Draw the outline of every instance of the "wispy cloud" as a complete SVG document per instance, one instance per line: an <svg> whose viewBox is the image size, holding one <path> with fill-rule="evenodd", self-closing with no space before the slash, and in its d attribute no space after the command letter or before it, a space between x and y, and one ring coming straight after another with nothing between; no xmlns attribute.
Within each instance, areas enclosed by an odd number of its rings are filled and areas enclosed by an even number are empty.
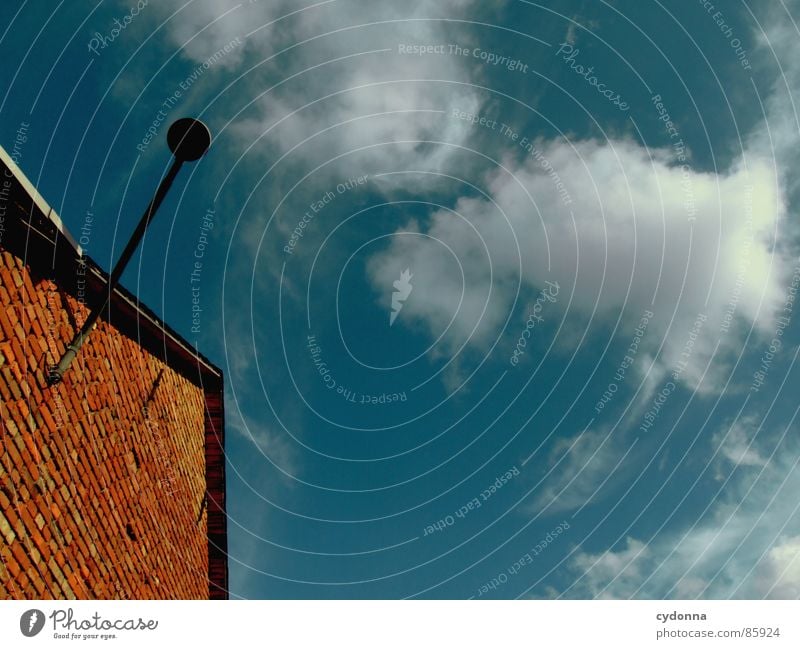
<svg viewBox="0 0 800 649"><path fill-rule="evenodd" d="M768 462L759 451L754 434L757 429L757 417L749 416L733 422L728 427L724 427L715 433L712 439L712 443L720 455L722 467L721 465L716 478L721 479L728 474L731 464L736 467L764 467Z"/></svg>
<svg viewBox="0 0 800 649"><path fill-rule="evenodd" d="M548 476L529 511L551 513L578 509L607 495L620 479L629 473L632 467L631 463L621 463L627 453L620 440L613 432L594 430L587 430L572 437L559 439L550 453L548 465L546 469Z"/></svg>
<svg viewBox="0 0 800 649"><path fill-rule="evenodd" d="M780 300L788 259L774 249L773 234L785 222L786 209L773 166L764 158L751 158L718 175L694 170L687 175L666 150L650 150L629 140L572 142L540 141L535 145L563 179L572 202L569 206L535 159L506 163L507 171L492 172L488 180L494 204L484 199L461 199L453 211L444 210L433 213L424 237L399 238L370 265L372 282L378 286L404 260L411 260L420 275L432 278L410 308L437 335L454 315L457 321L449 332L455 343L485 344L496 336L510 309L514 308L518 281L530 291L556 280L563 289L562 305L568 304L575 314L613 314L624 308L632 327L646 308L656 313L648 340L653 350L664 344L658 361L671 370L680 358L698 313L708 318L708 325L693 344L692 355L680 378L689 386L712 390L722 386L715 374L699 387L699 380L715 348L726 312L733 311L736 321L748 322L765 331L769 328ZM725 349L737 347L733 332L722 343ZM691 199L696 221L687 216L687 201ZM746 272L738 272L744 257L748 262Z"/></svg>
<svg viewBox="0 0 800 649"><path fill-rule="evenodd" d="M799 550L800 507L791 495L800 489L800 470L796 459L800 450L795 442L784 443L785 428L775 432L749 451L745 461L730 462L743 459L737 452L720 459L727 464L726 488L696 523L684 529L672 527L650 541L629 537L617 547L597 552L580 549L569 560L570 597L630 598L772 598L795 597L800 590ZM741 422L741 435L748 439L755 439L755 419ZM718 439L730 428L724 426L713 438Z"/></svg>
<svg viewBox="0 0 800 649"><path fill-rule="evenodd" d="M277 471L271 472L281 476L281 479L289 484L294 484L290 477L298 475L300 468L294 449L284 433L279 432L279 429L268 426L261 418L257 419L243 416L236 399L230 389L226 393L226 403L230 405L226 414L226 428L241 439L252 445L252 452L263 457L276 467Z"/></svg>

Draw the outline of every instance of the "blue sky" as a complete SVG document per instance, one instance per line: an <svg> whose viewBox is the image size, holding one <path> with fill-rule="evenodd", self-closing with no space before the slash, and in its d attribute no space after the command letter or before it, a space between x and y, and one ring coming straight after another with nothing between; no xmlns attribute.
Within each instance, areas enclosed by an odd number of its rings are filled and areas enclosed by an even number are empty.
<svg viewBox="0 0 800 649"><path fill-rule="evenodd" d="M95 215L87 252L108 270L169 161L164 141L169 122L189 114L207 121L216 139L207 157L185 169L122 281L225 372L231 595L246 598L751 598L800 596L800 541L795 294L800 278L797 243L798 45L798 2L645 2L417 0L401 3L332 0L315 2L158 1L94 3L5 3L1 51L0 141L76 234L89 211Z"/></svg>

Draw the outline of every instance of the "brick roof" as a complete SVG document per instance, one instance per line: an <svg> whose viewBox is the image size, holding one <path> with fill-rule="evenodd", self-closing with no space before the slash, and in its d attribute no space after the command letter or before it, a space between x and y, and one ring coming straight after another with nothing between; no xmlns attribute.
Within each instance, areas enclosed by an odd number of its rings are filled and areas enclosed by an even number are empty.
<svg viewBox="0 0 800 649"><path fill-rule="evenodd" d="M0 597L31 598L227 598L227 543L225 501L223 376L219 370L121 286L115 290L108 308L60 386L46 387L47 368L56 362L89 310L107 291L107 274L83 252L57 216L0 147L0 401Z"/></svg>

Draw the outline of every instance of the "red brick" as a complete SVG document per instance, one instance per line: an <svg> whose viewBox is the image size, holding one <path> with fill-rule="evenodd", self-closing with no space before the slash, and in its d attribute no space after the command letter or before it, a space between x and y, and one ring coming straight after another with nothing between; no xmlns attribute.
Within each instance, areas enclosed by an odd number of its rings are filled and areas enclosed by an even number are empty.
<svg viewBox="0 0 800 649"><path fill-rule="evenodd" d="M23 328L18 320L13 326L14 331L16 336L19 341L23 341L27 338L26 333Z"/></svg>
<svg viewBox="0 0 800 649"><path fill-rule="evenodd" d="M23 397L18 385L19 379L15 374L19 375L19 366L13 365L16 371L14 373L9 366L3 366L0 370L4 381L11 393L13 399L20 399Z"/></svg>
<svg viewBox="0 0 800 649"><path fill-rule="evenodd" d="M34 287L32 283L28 272L21 273L24 286L26 290L28 301L35 301L37 296L37 291Z"/></svg>
<svg viewBox="0 0 800 649"><path fill-rule="evenodd" d="M33 458L37 463L40 461L39 448L33 434L25 432L27 433L23 433L22 437L28 450ZM37 478L38 476L38 470L37 472Z"/></svg>
<svg viewBox="0 0 800 649"><path fill-rule="evenodd" d="M2 283L13 296L17 294L15 283L12 276L12 272L6 267L2 267L0 270L0 280L2 280Z"/></svg>
<svg viewBox="0 0 800 649"><path fill-rule="evenodd" d="M40 412L45 424L46 428L52 433L56 433L58 429L55 421L51 415L49 410L50 404L45 403L43 406L39 412Z"/></svg>
<svg viewBox="0 0 800 649"><path fill-rule="evenodd" d="M3 335L6 340L11 340L16 335L14 331L14 326L8 316L5 309L0 306L0 327L3 331Z"/></svg>
<svg viewBox="0 0 800 649"><path fill-rule="evenodd" d="M44 598L46 591L47 593L47 588L44 581L38 576L33 579L33 585L37 592L38 598Z"/></svg>
<svg viewBox="0 0 800 649"><path fill-rule="evenodd" d="M27 529L27 535L29 536L38 529L30 513L25 507L20 508L20 517L24 524Z"/></svg>
<svg viewBox="0 0 800 649"><path fill-rule="evenodd" d="M17 562L21 567L29 565L30 563L22 544L18 539L10 545L11 552Z"/></svg>
<svg viewBox="0 0 800 649"><path fill-rule="evenodd" d="M85 585L78 573L73 573L68 577L68 582L75 594L77 598L84 599L90 598Z"/></svg>
<svg viewBox="0 0 800 649"><path fill-rule="evenodd" d="M62 385L45 387L47 363L55 362L73 333L66 314L71 309L80 324L89 311L70 296L64 302L55 283L39 279L17 258L2 249L0 256L0 365L0 462L7 474L0 477L0 512L17 538L10 544L0 540L0 592L16 597L132 597L207 598L208 545L205 526L195 524L198 495L204 491L206 470L203 394L199 388L101 319ZM142 405L161 369L164 373L149 413L156 426L143 422ZM172 474L181 478L181 490L166 498L160 482ZM136 540L128 537L125 525L130 525Z"/></svg>
<svg viewBox="0 0 800 649"><path fill-rule="evenodd" d="M17 288L21 288L23 286L23 282L20 270L16 268L10 271L10 275L14 284Z"/></svg>
<svg viewBox="0 0 800 649"><path fill-rule="evenodd" d="M3 556L3 562L6 567L8 572L14 580L18 579L22 572L20 567L9 549L8 556ZM12 587L14 585L12 580L11 585Z"/></svg>

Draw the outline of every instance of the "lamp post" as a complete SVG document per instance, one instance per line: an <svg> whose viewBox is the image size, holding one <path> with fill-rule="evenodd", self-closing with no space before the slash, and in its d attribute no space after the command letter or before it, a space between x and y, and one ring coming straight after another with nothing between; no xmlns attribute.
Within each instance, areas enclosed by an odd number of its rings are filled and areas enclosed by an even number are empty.
<svg viewBox="0 0 800 649"><path fill-rule="evenodd" d="M191 118L183 118L176 121L170 126L167 136L167 143L174 156L173 162L168 172L161 182L109 277L105 299L102 303L94 307L81 329L77 332L58 363L49 370L47 382L50 387L59 383L84 344L97 320L107 307L120 278L144 235L147 228L170 188L184 162L195 161L205 154L211 143L211 134L207 126L201 121Z"/></svg>

